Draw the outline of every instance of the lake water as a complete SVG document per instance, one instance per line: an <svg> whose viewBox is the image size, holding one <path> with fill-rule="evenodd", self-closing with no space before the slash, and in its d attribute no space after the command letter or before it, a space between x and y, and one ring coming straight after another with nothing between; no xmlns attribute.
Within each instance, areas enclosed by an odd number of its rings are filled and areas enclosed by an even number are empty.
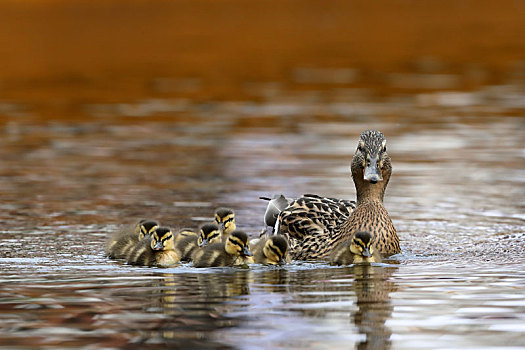
<svg viewBox="0 0 525 350"><path fill-rule="evenodd" d="M0 342L5 349L31 347L162 348L168 346L215 348L298 348L495 349L524 347L525 322L524 169L525 144L524 119L507 113L518 101L498 95L499 87L472 93L456 93L468 101L489 93L475 105L421 105L418 94L397 102L396 98L365 102L291 102L194 104L186 107L184 118L175 116L167 121L116 122L112 120L70 124L63 122L27 125L12 122L4 127L1 147L2 235L0 250L1 315ZM354 191L348 168L360 132L367 128L379 128L386 135L394 169L385 202L400 235L403 252L380 265L335 268L322 263L295 263L279 268L256 266L246 269L226 268L197 270L188 265L167 269L130 267L103 257L105 238L123 223L150 216L175 227L194 227L211 218L215 206L226 205L236 209L238 226L255 235L261 230L265 204L258 196L281 192L293 197L306 191L353 199ZM329 117L315 116L317 110L334 111ZM446 98L447 94L433 93L428 99ZM281 109L289 111L286 117L277 116Z"/></svg>
<svg viewBox="0 0 525 350"><path fill-rule="evenodd" d="M96 92L104 83L87 81L73 74L16 84L16 80L3 80L5 96L0 100L0 321L0 349L115 348L296 349L525 349L525 65L509 65L499 77L475 63L447 71L445 63L421 57L420 65L402 70L386 70L378 77L359 65L343 68L297 64L297 52L284 79L266 76L264 70L244 79L232 73L240 92L230 91L219 98L209 98L206 79L175 79L157 65L143 90L135 91L136 78L115 71L115 91ZM385 134L394 170L384 200L401 240L402 253L373 266L332 267L322 262L297 262L281 267L268 267L195 269L189 264L167 269L132 267L103 256L107 235L141 217L153 218L175 228L195 227L211 219L215 207L228 206L236 210L238 227L255 236L261 231L266 203L257 197L281 193L291 197L311 193L355 199L349 167L359 134L366 129L379 129ZM139 7L123 15L142 11Z"/></svg>

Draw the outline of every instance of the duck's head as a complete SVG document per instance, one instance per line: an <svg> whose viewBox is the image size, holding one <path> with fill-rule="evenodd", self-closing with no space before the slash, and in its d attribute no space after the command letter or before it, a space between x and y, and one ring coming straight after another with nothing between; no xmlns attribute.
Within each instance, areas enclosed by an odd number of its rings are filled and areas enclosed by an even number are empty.
<svg viewBox="0 0 525 350"><path fill-rule="evenodd" d="M253 256L249 249L248 244L248 235L244 231L234 230L227 239L225 245L225 249L228 254L235 256L243 256L241 257Z"/></svg>
<svg viewBox="0 0 525 350"><path fill-rule="evenodd" d="M220 229L218 225L214 223L204 224L199 231L198 244L201 247L207 246L209 244L221 242L221 233Z"/></svg>
<svg viewBox="0 0 525 350"><path fill-rule="evenodd" d="M366 260L372 257L374 253L374 248L372 244L372 237L370 233L366 231L359 231L355 233L355 234L351 242L350 247L350 251L354 254L360 256Z"/></svg>
<svg viewBox="0 0 525 350"><path fill-rule="evenodd" d="M149 237L159 226L158 222L153 220L143 219L141 220L140 220L136 227L136 234L138 235L139 239L140 240L141 240L146 237Z"/></svg>
<svg viewBox="0 0 525 350"><path fill-rule="evenodd" d="M351 166L352 174L357 187L361 184L380 185L377 187L385 188L390 176L392 168L389 155L386 150L386 139L380 131L374 130L367 130L361 133L358 143L357 149L353 158ZM379 191L382 200L383 191ZM360 194L358 189L358 198Z"/></svg>
<svg viewBox="0 0 525 350"><path fill-rule="evenodd" d="M280 235L272 235L266 242L263 249L263 253L268 260L268 264L286 264L286 258L288 251L288 246L289 248L288 242L284 236Z"/></svg>
<svg viewBox="0 0 525 350"><path fill-rule="evenodd" d="M218 208L215 212L215 217L214 221L220 228L223 235L228 235L232 233L236 229L235 218L235 214L233 209L227 208Z"/></svg>
<svg viewBox="0 0 525 350"><path fill-rule="evenodd" d="M158 227L153 233L151 237L151 249L155 251L172 250L174 247L173 235L171 229L164 227Z"/></svg>

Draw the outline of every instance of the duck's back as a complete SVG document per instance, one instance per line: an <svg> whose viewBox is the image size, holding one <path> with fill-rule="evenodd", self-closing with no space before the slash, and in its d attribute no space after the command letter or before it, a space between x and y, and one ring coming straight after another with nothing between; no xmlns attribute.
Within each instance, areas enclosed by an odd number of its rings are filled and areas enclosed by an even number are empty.
<svg viewBox="0 0 525 350"><path fill-rule="evenodd" d="M328 254L336 241L340 238L339 229L343 223L347 221L355 207L355 202L348 200L329 197L323 197L312 194L306 194L301 197L292 201L288 207L279 214L279 233L283 234L289 238L290 246L290 254L293 259L302 260L322 258Z"/></svg>
<svg viewBox="0 0 525 350"><path fill-rule="evenodd" d="M323 197L312 194L304 194L304 195L292 201L288 207L284 209L279 218L280 222L280 231L286 230L292 238L303 239L305 236L310 235L316 231L321 227L327 231L331 231L336 227L345 222L349 217L355 207L355 202L348 200L329 197Z"/></svg>

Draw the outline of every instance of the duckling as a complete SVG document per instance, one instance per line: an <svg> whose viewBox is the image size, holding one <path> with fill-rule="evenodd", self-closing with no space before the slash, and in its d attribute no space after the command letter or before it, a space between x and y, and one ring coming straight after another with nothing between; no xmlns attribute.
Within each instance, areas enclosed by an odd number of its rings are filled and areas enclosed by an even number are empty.
<svg viewBox="0 0 525 350"><path fill-rule="evenodd" d="M174 241L175 246L180 239L190 236L198 237L199 234L192 229L186 228L179 230L179 232L175 235L174 240Z"/></svg>
<svg viewBox="0 0 525 350"><path fill-rule="evenodd" d="M369 231L357 231L352 240L347 240L340 243L335 247L330 256L330 265L346 265L363 262L381 262L381 256L372 244L373 238Z"/></svg>
<svg viewBox="0 0 525 350"><path fill-rule="evenodd" d="M180 258L174 249L173 242L173 234L170 228L164 227L160 227L153 231L151 236L139 242L133 250L128 254L127 261L130 264L135 265L148 266L169 267L177 264L180 260Z"/></svg>
<svg viewBox="0 0 525 350"><path fill-rule="evenodd" d="M222 241L225 242L227 237L236 229L235 216L234 210L229 208L225 208L221 207L216 209L214 219L216 224L220 226L222 237Z"/></svg>
<svg viewBox="0 0 525 350"><path fill-rule="evenodd" d="M367 231L371 233L374 245L381 254L390 255L400 253L399 240L397 233L387 212L383 205L383 197L392 172L391 160L386 151L386 139L380 131L374 130L365 130L359 137L357 149L351 164L352 177L356 188L357 196L357 202L332 198L328 198L307 194L291 202L289 206L280 213L277 220L275 232L282 234L289 238L292 259L305 260L328 257L336 245L341 241L351 239L356 231Z"/></svg>
<svg viewBox="0 0 525 350"><path fill-rule="evenodd" d="M159 226L158 222L153 220L143 219L133 226L135 227L130 230L129 228L122 230L112 237L109 241L106 248L106 253L108 257L116 259L125 258L136 245L146 237L150 236L152 232L156 230Z"/></svg>
<svg viewBox="0 0 525 350"><path fill-rule="evenodd" d="M252 251L255 263L276 265L279 264L284 264L287 262L288 254L288 241L281 235L273 235L273 236L261 238L254 246L250 246L250 250Z"/></svg>
<svg viewBox="0 0 525 350"><path fill-rule="evenodd" d="M193 261L195 267L207 267L230 266L241 265L246 264L246 259L252 256L248 246L248 236L244 231L234 230L228 237L225 243L216 243L209 245L204 249L195 254Z"/></svg>
<svg viewBox="0 0 525 350"><path fill-rule="evenodd" d="M213 223L202 225L198 236L196 235L187 234L186 236L181 238L175 242L175 249L179 254L181 261L190 261L195 252L201 247L204 247L211 243L217 243L222 241L221 234L219 226Z"/></svg>

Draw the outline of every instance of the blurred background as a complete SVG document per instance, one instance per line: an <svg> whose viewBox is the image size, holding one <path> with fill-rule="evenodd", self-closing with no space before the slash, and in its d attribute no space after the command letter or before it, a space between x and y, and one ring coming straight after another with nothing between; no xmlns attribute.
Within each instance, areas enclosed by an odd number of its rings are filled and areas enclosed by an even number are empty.
<svg viewBox="0 0 525 350"><path fill-rule="evenodd" d="M187 105L218 101L260 101L302 93L324 91L324 98L333 98L333 93L345 88L367 89L372 95L399 94L438 90L471 91L487 85L522 83L525 67L525 5L519 1L375 1L271 1L152 1L7 1L0 2L0 81L1 113L4 120L14 116L20 121L39 119L95 120L108 117L149 117L178 115Z"/></svg>

